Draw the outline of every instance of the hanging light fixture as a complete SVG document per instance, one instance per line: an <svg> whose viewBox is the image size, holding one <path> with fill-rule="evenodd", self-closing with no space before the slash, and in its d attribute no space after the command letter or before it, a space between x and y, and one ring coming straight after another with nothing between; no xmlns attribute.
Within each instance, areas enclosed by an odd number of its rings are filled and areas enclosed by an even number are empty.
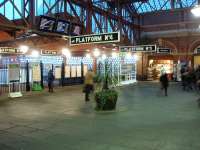
<svg viewBox="0 0 200 150"><path fill-rule="evenodd" d="M87 58L91 58L91 56L88 52L85 57Z"/></svg>
<svg viewBox="0 0 200 150"><path fill-rule="evenodd" d="M19 48L22 53L24 53L24 54L28 52L29 48L29 47L25 45L21 45Z"/></svg>
<svg viewBox="0 0 200 150"><path fill-rule="evenodd" d="M39 57L39 52L37 50L33 50L31 53L31 56L34 57Z"/></svg>
<svg viewBox="0 0 200 150"><path fill-rule="evenodd" d="M116 52L112 52L112 58L117 58L117 53Z"/></svg>
<svg viewBox="0 0 200 150"><path fill-rule="evenodd" d="M71 56L71 53L69 49L65 48L63 49L62 50L62 54L68 58L72 57Z"/></svg>
<svg viewBox="0 0 200 150"><path fill-rule="evenodd" d="M106 54L102 54L102 59L105 60L107 58Z"/></svg>
<svg viewBox="0 0 200 150"><path fill-rule="evenodd" d="M99 57L100 55L100 50L97 48L95 48L93 52L93 54L95 57Z"/></svg>

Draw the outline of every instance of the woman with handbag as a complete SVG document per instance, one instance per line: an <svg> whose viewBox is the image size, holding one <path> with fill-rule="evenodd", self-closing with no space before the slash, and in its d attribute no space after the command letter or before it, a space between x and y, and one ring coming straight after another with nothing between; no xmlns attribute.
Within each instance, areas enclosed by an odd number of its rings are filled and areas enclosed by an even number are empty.
<svg viewBox="0 0 200 150"><path fill-rule="evenodd" d="M90 100L89 97L90 93L94 90L94 83L93 78L94 80L94 74L92 70L89 70L86 74L85 76L84 87L83 91L85 92L85 101L89 101Z"/></svg>

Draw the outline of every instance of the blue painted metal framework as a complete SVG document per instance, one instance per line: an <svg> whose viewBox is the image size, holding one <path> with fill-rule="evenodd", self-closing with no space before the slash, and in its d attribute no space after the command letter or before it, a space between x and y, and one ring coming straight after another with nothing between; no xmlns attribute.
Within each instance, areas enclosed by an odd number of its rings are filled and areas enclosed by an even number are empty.
<svg viewBox="0 0 200 150"><path fill-rule="evenodd" d="M14 22L19 19L23 21L23 25L27 28L33 28L35 24L37 16L44 15L50 16L57 17L58 14L64 14L64 19L71 21L72 19L78 23L84 26L86 33L96 33L111 32L120 31L123 36L128 39L130 43L134 44L139 35L140 27L139 14L143 13L155 11L173 9L191 7L197 4L200 0L0 0L0 17L4 17L10 21Z"/></svg>

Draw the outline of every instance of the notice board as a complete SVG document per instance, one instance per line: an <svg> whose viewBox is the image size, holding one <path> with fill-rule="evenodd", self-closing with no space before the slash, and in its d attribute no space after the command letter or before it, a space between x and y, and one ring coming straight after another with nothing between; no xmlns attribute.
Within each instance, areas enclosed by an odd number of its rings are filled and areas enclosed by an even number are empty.
<svg viewBox="0 0 200 150"><path fill-rule="evenodd" d="M20 65L18 64L9 64L9 71L8 69L9 75L9 82L19 82L20 80Z"/></svg>
<svg viewBox="0 0 200 150"><path fill-rule="evenodd" d="M41 75L40 64L33 64L32 69L32 75L33 83L34 81L37 82L41 81Z"/></svg>

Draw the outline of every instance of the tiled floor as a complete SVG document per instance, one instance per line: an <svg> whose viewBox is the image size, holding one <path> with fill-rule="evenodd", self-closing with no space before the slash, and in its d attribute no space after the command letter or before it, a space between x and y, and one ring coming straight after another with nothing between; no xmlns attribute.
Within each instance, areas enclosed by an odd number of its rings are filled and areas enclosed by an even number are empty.
<svg viewBox="0 0 200 150"><path fill-rule="evenodd" d="M200 150L200 110L197 106L196 99L198 98L198 94L194 92L183 92L178 84L171 84L168 97L163 96L157 83L150 83L146 82L119 88L118 90L120 95L116 111L108 112L95 112L94 107L95 103L92 101L85 103L83 94L80 86L68 87L56 90L54 94L36 94L17 99L0 101L0 150Z"/></svg>

